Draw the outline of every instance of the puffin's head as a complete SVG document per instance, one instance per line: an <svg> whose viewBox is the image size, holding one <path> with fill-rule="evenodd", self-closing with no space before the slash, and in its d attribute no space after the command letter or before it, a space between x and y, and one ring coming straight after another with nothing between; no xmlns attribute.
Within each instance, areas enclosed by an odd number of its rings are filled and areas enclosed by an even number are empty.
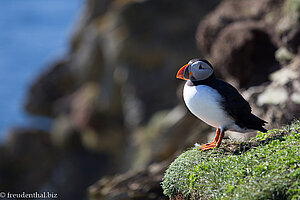
<svg viewBox="0 0 300 200"><path fill-rule="evenodd" d="M212 66L207 60L203 59L193 59L188 62L189 63L180 68L180 69L177 73L176 79L177 78L185 80L197 81L204 80L211 76L214 72Z"/></svg>

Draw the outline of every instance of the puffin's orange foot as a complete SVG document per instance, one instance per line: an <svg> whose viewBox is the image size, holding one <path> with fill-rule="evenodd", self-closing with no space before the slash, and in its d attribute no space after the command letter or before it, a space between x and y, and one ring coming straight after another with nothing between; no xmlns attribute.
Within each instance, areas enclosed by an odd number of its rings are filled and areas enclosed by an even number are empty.
<svg viewBox="0 0 300 200"><path fill-rule="evenodd" d="M202 146L200 150L203 151L209 150L215 147L216 146L216 142L210 142L212 143L205 144Z"/></svg>

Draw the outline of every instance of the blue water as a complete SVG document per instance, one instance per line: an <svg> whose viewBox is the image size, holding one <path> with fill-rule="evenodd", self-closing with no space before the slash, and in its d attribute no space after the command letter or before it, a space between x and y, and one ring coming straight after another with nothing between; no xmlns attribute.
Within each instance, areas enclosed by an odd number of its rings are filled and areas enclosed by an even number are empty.
<svg viewBox="0 0 300 200"><path fill-rule="evenodd" d="M0 0L0 139L13 127L26 125L28 122L28 117L24 111L23 106L24 100L29 86L44 69L54 60L58 59L64 55L68 49L69 41L73 29L75 29L75 24L79 19L84 2L84 0Z"/></svg>

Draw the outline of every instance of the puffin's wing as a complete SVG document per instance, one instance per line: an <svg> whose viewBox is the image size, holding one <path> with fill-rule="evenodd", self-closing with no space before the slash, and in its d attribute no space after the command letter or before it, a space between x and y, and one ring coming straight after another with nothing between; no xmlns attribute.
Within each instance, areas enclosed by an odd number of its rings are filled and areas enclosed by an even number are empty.
<svg viewBox="0 0 300 200"><path fill-rule="evenodd" d="M262 127L263 126L264 126L267 122L259 118L251 113L251 108L249 104L233 86L226 82L218 79L217 79L210 84L212 84L211 86L219 92L223 98L221 102L226 112L235 120L236 124L243 128L253 129L258 130L265 132L267 130Z"/></svg>
<svg viewBox="0 0 300 200"><path fill-rule="evenodd" d="M233 86L226 82L218 79L216 79L212 84L211 86L219 92L223 98L222 104L227 112L234 117L237 117L241 115L250 114L251 112L251 108L249 104Z"/></svg>

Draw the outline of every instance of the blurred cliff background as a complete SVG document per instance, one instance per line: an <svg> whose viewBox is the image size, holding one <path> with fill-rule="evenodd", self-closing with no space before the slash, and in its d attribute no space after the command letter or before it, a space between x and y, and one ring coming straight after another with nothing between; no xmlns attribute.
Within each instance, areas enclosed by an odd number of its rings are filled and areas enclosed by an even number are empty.
<svg viewBox="0 0 300 200"><path fill-rule="evenodd" d="M27 23L23 28L29 32L23 35L14 28L23 24L15 24L16 16L12 15L7 8L17 8L16 13L29 9L24 5L17 6L18 1L0 2L1 9L8 11L7 15L1 13L0 51L1 55L1 130L2 140L0 148L0 191L15 192L56 192L60 199L166 199L162 193L160 182L165 169L174 158L196 142L202 143L212 139L214 130L191 115L184 106L181 95L183 82L174 78L177 70L192 58L199 57L208 59L213 65L218 77L226 80L238 88L250 103L254 113L269 122L268 127L275 128L300 116L300 0L212 0L208 1L192 0L187 1L173 0L107 0L57 1L42 6L41 1L30 0L30 8L33 13L29 18L17 15ZM40 15L48 12L53 17L52 21L42 27L40 32L33 34L30 26L38 22ZM20 38L29 38L22 46L14 45L14 49L26 49L22 52L15 55L16 50L7 51ZM245 134L227 133L233 139L242 140L256 133ZM6 97L17 88L21 90L18 97L11 99ZM17 107L23 105L27 114L16 114ZM17 68L8 68L13 61L19 61ZM37 49L32 57L27 56L32 49ZM30 65L26 59L39 60ZM50 35L59 26L61 31ZM68 39L66 32L73 30ZM52 51L42 51L51 47ZM54 55L50 60L48 53Z"/></svg>

